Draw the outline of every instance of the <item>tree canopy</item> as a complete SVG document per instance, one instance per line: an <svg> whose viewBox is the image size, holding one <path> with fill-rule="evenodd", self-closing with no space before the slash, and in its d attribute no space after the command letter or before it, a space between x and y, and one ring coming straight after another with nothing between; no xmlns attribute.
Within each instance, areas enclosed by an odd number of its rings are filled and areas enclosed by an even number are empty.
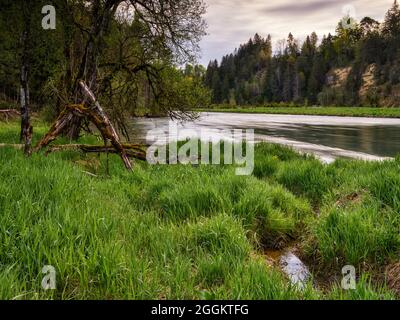
<svg viewBox="0 0 400 320"><path fill-rule="evenodd" d="M56 0L50 1L16 0L3 0L0 23L0 91L4 100L19 100L20 67L25 44L29 68L28 80L30 92L31 108L35 110L47 110L48 117L54 119L67 104L79 103L84 100L79 91L78 80L84 80L100 101L114 121L122 125L126 115L158 112L172 116L187 115L200 102L207 103L208 94L201 82L196 79L187 77L181 67L187 63L194 64L199 51L199 41L205 33L206 24L203 18L205 7L203 0L148 0L144 1L130 0ZM41 12L42 6L52 4L57 11L56 30L43 30L41 26L43 16ZM29 36L22 45L21 37L25 29L29 31ZM197 88L188 90L190 86Z"/></svg>
<svg viewBox="0 0 400 320"><path fill-rule="evenodd" d="M319 39L315 32L310 35L301 43L290 32L287 39L278 41L274 51L270 35L264 38L257 34L233 53L223 57L221 62L211 61L208 66L204 83L213 91L212 97L213 103L226 103L234 105L272 103L279 102L303 104L342 105L398 105L396 92L400 89L396 87L399 82L400 60L400 9L396 0L386 15L385 20L381 23L369 17L365 17L359 23L348 15L339 21L334 35L330 34ZM369 72L373 72L374 86L369 86L366 94L363 85L363 76Z"/></svg>

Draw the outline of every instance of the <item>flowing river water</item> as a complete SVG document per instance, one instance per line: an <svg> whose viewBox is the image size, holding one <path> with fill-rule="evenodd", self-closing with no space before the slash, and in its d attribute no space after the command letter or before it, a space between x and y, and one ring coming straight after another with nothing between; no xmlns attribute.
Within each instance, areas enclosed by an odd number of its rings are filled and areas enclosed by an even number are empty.
<svg viewBox="0 0 400 320"><path fill-rule="evenodd" d="M179 129L190 129L194 137L201 132L216 139L228 139L220 130L239 129L255 129L254 143L263 141L290 146L301 152L312 153L325 162L331 162L340 157L368 160L382 160L394 157L400 152L400 119L320 116L276 115L227 113L201 113L199 119L192 122L176 123ZM149 130L156 129L167 133L170 123L168 118L136 118L133 123L131 135L136 142L146 142L150 144L157 138L157 134L151 139L145 141Z"/></svg>

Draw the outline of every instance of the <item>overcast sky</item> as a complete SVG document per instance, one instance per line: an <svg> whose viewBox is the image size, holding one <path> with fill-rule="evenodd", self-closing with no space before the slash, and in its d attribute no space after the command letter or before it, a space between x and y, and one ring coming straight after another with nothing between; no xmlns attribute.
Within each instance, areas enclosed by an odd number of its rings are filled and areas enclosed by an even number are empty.
<svg viewBox="0 0 400 320"><path fill-rule="evenodd" d="M221 59L223 55L230 53L241 44L245 42L257 32L264 37L271 34L274 45L279 39L286 38L290 31L297 38L302 41L306 35L314 31L321 37L329 32L333 33L340 19L350 10L352 15L359 20L366 16L382 21L387 10L391 7L393 0L355 0L351 1L345 0L206 0L208 7L208 11L205 18L208 24L208 34L201 43L202 55L200 62L206 66L211 59Z"/></svg>

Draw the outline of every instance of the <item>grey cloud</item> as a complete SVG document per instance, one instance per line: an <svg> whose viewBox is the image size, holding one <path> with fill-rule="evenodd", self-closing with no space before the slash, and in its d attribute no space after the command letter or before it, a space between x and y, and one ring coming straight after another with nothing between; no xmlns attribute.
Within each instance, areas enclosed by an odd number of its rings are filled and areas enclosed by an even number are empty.
<svg viewBox="0 0 400 320"><path fill-rule="evenodd" d="M394 0L245 0L205 0L208 5L208 11L205 17L209 27L208 34L201 43L202 53L201 63L207 65L210 60L216 59L220 60L223 55L230 53L241 44L245 42L257 32L264 37L271 33L274 44L278 39L286 38L290 31L302 41L308 33L315 31L321 37L325 34L334 33L338 22L343 15L342 9L344 5L353 5L356 10L356 16L359 20L365 16L369 16L381 21Z"/></svg>
<svg viewBox="0 0 400 320"><path fill-rule="evenodd" d="M349 0L317 0L313 1L310 1L298 3L292 2L293 3L288 3L284 5L280 5L270 8L266 8L262 11L267 14L276 14L289 15L298 14L315 13L325 9L327 9L335 7L339 7L349 3Z"/></svg>

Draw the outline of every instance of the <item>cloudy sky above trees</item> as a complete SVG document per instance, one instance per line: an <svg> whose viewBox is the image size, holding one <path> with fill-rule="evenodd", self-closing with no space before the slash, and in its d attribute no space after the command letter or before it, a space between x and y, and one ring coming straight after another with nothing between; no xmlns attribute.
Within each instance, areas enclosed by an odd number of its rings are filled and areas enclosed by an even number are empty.
<svg viewBox="0 0 400 320"><path fill-rule="evenodd" d="M303 40L306 35L314 31L321 37L329 32L333 33L340 19L350 10L352 15L359 20L366 16L382 21L387 10L391 7L393 0L356 0L352 1L344 0L206 0L208 7L206 18L208 25L208 34L201 43L202 55L200 62L206 66L211 59L216 59L220 60L223 55L230 53L241 44L245 42L257 32L264 37L270 33L274 44L279 40L287 37L288 33L292 32L297 39Z"/></svg>

